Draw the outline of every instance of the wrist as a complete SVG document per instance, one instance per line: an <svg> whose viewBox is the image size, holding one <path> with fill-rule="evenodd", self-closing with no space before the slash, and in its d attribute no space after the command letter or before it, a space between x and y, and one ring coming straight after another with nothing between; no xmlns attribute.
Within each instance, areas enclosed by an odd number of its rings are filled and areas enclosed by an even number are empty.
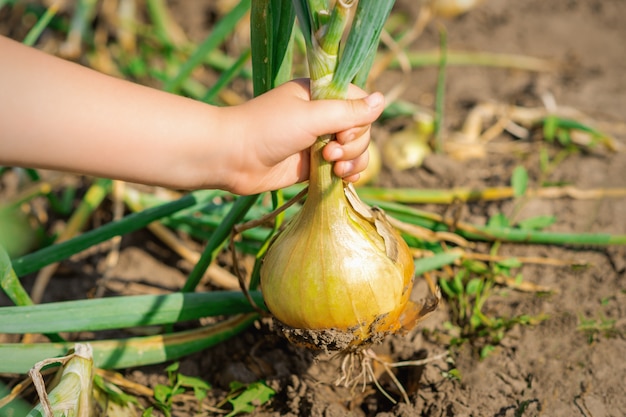
<svg viewBox="0 0 626 417"><path fill-rule="evenodd" d="M215 188L238 194L243 194L240 184L242 175L247 165L246 158L251 149L247 149L247 140L250 136L248 125L242 105L223 107L210 107L206 125L208 130L201 143L197 145L197 150L189 156L195 159L201 178L201 188Z"/></svg>

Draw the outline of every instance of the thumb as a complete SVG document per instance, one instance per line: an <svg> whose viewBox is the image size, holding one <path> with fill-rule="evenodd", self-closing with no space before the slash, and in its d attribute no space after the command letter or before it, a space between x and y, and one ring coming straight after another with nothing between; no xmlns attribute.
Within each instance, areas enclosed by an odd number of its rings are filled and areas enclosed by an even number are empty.
<svg viewBox="0 0 626 417"><path fill-rule="evenodd" d="M383 111L385 102L384 97L381 93L376 92L365 97L357 99L335 100L317 100L311 101L312 107L312 111L310 119L312 133L317 136L338 133L356 127L368 125L375 121Z"/></svg>

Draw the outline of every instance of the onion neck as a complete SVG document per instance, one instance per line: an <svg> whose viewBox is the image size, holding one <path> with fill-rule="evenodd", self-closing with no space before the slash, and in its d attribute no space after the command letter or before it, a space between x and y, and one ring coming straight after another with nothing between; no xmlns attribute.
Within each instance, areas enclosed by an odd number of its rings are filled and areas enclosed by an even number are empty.
<svg viewBox="0 0 626 417"><path fill-rule="evenodd" d="M333 172L333 163L326 161L322 156L322 151L324 147L330 140L334 140L331 135L326 135L318 138L314 145L310 149L310 178L309 185L308 200L315 201L318 203L336 201L345 198L342 179L336 176Z"/></svg>
<svg viewBox="0 0 626 417"><path fill-rule="evenodd" d="M345 198L343 187L343 180L333 173L333 163L325 160L322 155L322 150L330 141L335 140L334 135L324 135L319 137L310 149L310 154L309 193L308 199L321 203L323 201L340 201ZM332 88L331 83L332 77L324 74L321 78L311 78L311 95L312 99L345 99L346 93ZM333 65L329 61L330 56L320 51L327 66ZM334 55L334 63L338 57Z"/></svg>

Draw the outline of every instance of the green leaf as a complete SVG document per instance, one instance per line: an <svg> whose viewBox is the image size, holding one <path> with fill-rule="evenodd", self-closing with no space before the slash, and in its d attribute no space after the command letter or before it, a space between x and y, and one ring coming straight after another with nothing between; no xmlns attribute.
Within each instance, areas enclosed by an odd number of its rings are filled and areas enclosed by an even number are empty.
<svg viewBox="0 0 626 417"><path fill-rule="evenodd" d="M521 166L517 166L514 170L512 175L511 184L514 191L515 197L521 197L526 193L528 184L528 174L525 168Z"/></svg>
<svg viewBox="0 0 626 417"><path fill-rule="evenodd" d="M480 358L483 359L487 358L495 349L495 346L491 345L485 345L480 351Z"/></svg>
<svg viewBox="0 0 626 417"><path fill-rule="evenodd" d="M165 370L168 374L176 372L179 368L180 364L179 362L174 362L165 368Z"/></svg>
<svg viewBox="0 0 626 417"><path fill-rule="evenodd" d="M189 208L195 204L202 205L210 201L213 194L209 191L198 191L189 194L178 200L129 215L118 221L109 223L96 229L91 230L71 239L42 249L38 251L13 260L13 266L15 273L19 276L34 272L49 264L63 260L83 250L117 236L141 229L153 221L172 214L185 208Z"/></svg>
<svg viewBox="0 0 626 417"><path fill-rule="evenodd" d="M461 270L454 276L452 281L451 282L451 286L453 290L456 294L463 294L464 290L463 281L463 279L465 275L465 271Z"/></svg>
<svg viewBox="0 0 626 417"><path fill-rule="evenodd" d="M530 218L518 222L517 226L521 229L528 230L542 230L552 225L556 222L557 218L554 216L538 216Z"/></svg>
<svg viewBox="0 0 626 417"><path fill-rule="evenodd" d="M242 393L235 397L228 400L234 409L225 416L227 417L231 417L241 413L249 413L254 411L259 406L268 402L275 393L276 392L262 382L254 382L256 383L249 384Z"/></svg>
<svg viewBox="0 0 626 417"><path fill-rule="evenodd" d="M200 378L196 377L188 376L182 374L178 374L178 382L181 386L193 389L195 398L199 401L206 397L207 393L211 388L210 384L209 384Z"/></svg>
<svg viewBox="0 0 626 417"><path fill-rule="evenodd" d="M242 72L246 63L250 60L252 50L248 49L241 53L241 54L233 64L226 70L222 72L218 78L201 98L200 101L210 104L216 104L216 98L221 91L234 79Z"/></svg>
<svg viewBox="0 0 626 417"><path fill-rule="evenodd" d="M495 263L500 267L509 269L512 268L518 268L522 266L522 262L520 261L516 258L506 258L508 259L501 260Z"/></svg>
<svg viewBox="0 0 626 417"><path fill-rule="evenodd" d="M522 230L506 227L473 226L474 231L464 227L457 227L455 233L467 239L485 241L496 241L519 242L541 244L566 245L626 245L626 235L613 235L606 233L564 233ZM394 203L373 198L363 198L363 201L383 209L389 215L399 220L431 229L435 231L449 231L449 225L443 222L436 216L428 212L416 209L403 204Z"/></svg>
<svg viewBox="0 0 626 417"><path fill-rule="evenodd" d="M94 385L106 395L107 399L120 405L125 405L132 404L139 405L139 401L136 397L121 390L120 388L113 384L104 380L100 375L96 374L93 379Z"/></svg>
<svg viewBox="0 0 626 417"><path fill-rule="evenodd" d="M23 315L21 309L28 309L33 306L33 302L21 283L12 267L12 265L8 255L4 248L0 245L0 287L14 304L16 304L16 307L6 307L0 308L0 311L15 310L20 309L20 314L28 323L33 319ZM40 332L47 336L50 341L55 342L62 342L65 340L59 335L53 332L46 327ZM8 315L0 314L3 318L0 322L0 328L9 319Z"/></svg>
<svg viewBox="0 0 626 417"><path fill-rule="evenodd" d="M94 356L94 366L103 369L120 369L138 366L162 363L178 359L220 343L248 328L259 317L255 314L245 314L230 318L216 324L195 329L153 336L135 337L124 339L100 340L88 341L93 348ZM73 347L74 343L65 342L61 343L35 343L31 344L5 343L0 343L0 358L11 358L11 360L0 361L0 373L27 373L33 364L47 358L62 356Z"/></svg>
<svg viewBox="0 0 626 417"><path fill-rule="evenodd" d="M28 215L22 211L20 207L16 206L0 206L0 246L4 247L8 253L10 258L14 258L25 254L32 250L38 244L39 236L36 228L31 225Z"/></svg>
<svg viewBox="0 0 626 417"><path fill-rule="evenodd" d="M293 0L292 3L295 11L298 18L299 25L304 38L306 44L308 48L312 46L313 23L313 18L312 13L309 8L308 0Z"/></svg>
<svg viewBox="0 0 626 417"><path fill-rule="evenodd" d="M477 329L478 327L482 325L482 321L480 316L475 314L472 314L470 317L470 325L473 329Z"/></svg>
<svg viewBox="0 0 626 417"><path fill-rule="evenodd" d="M456 368L454 368L446 372L446 375L448 379L455 380L461 380L461 375L460 371Z"/></svg>
<svg viewBox="0 0 626 417"><path fill-rule="evenodd" d="M272 7L270 16L272 17L274 38L272 56L273 56L272 65L272 73L275 87L291 79L292 73L294 37L295 16L295 10L291 1L280 0L271 0Z"/></svg>
<svg viewBox="0 0 626 417"><path fill-rule="evenodd" d="M13 416L27 416L32 407L28 402L20 397L18 397L3 406L0 406L0 416L4 416L8 417ZM4 385L2 380L0 380L0 399L5 399L11 393L11 388Z"/></svg>
<svg viewBox="0 0 626 417"><path fill-rule="evenodd" d="M9 274L0 278L0 283L10 297L19 306L0 307L0 333L18 334L59 332L90 331L168 324L193 320L204 317L252 312L253 308L241 291L220 291L197 293L176 293L165 295L151 295L112 297L49 303L33 305L17 279ZM263 306L262 294L258 291L254 291L250 293L257 305ZM0 248L0 266L2 266L2 253Z"/></svg>
<svg viewBox="0 0 626 417"><path fill-rule="evenodd" d="M22 285L13 268L9 255L4 247L0 244L0 286L12 302L19 306L28 306L34 304L27 292ZM3 315L3 319L0 324L6 323L7 319Z"/></svg>
<svg viewBox="0 0 626 417"><path fill-rule="evenodd" d="M558 129L556 133L556 136L558 141L562 146L566 147L572 144L572 140L571 138L570 131L567 129Z"/></svg>
<svg viewBox="0 0 626 417"><path fill-rule="evenodd" d="M467 283L466 288L466 293L469 295L475 295L479 293L482 289L483 285L483 280L478 278L473 278Z"/></svg>
<svg viewBox="0 0 626 417"><path fill-rule="evenodd" d="M510 223L507 217L502 213L497 213L488 219L487 228L497 228L497 229L510 227Z"/></svg>
<svg viewBox="0 0 626 417"><path fill-rule="evenodd" d="M543 133L544 137L548 142L553 143L555 138L558 125L558 118L555 116L547 116L543 121Z"/></svg>
<svg viewBox="0 0 626 417"><path fill-rule="evenodd" d="M464 260L463 265L468 271L477 274L485 274L489 273L489 267L486 263L482 261L472 260Z"/></svg>
<svg viewBox="0 0 626 417"><path fill-rule="evenodd" d="M154 388L154 399L163 404L167 404L170 397L171 397L172 391L172 387L162 384L157 384Z"/></svg>
<svg viewBox="0 0 626 417"><path fill-rule="evenodd" d="M210 33L192 54L188 60L182 65L177 74L165 83L163 90L170 92L175 92L191 74L195 67L201 63L209 53L218 47L233 31L236 25L250 9L251 0L241 0L228 14L222 17L212 29Z"/></svg>
<svg viewBox="0 0 626 417"><path fill-rule="evenodd" d="M28 46L33 46L41 34L51 21L55 15L57 11L58 7L49 7L27 34L24 39L23 43Z"/></svg>
<svg viewBox="0 0 626 417"><path fill-rule="evenodd" d="M291 2L282 0L254 0L251 7L251 39L254 95L257 96L264 93L288 80L291 74L293 38L293 30L295 18L295 11Z"/></svg>
<svg viewBox="0 0 626 417"><path fill-rule="evenodd" d="M193 389L193 394L198 401L202 401L206 396L211 387L207 382L199 378L191 376L183 375L178 375L178 381L182 386Z"/></svg>
<svg viewBox="0 0 626 417"><path fill-rule="evenodd" d="M377 54L377 49L373 47L368 56L364 60L362 65L352 81L352 83L361 88L364 89L366 88L369 75L372 66L375 61ZM397 104L397 101L392 102ZM385 110L387 110L388 106L387 107Z"/></svg>
<svg viewBox="0 0 626 417"><path fill-rule="evenodd" d="M229 212L208 240L199 260L194 267L181 291L184 292L193 292L197 286L215 257L221 249L223 244L229 237L235 224L241 221L258 199L261 194L249 195L238 197Z"/></svg>
<svg viewBox="0 0 626 417"><path fill-rule="evenodd" d="M433 135L435 139L435 149L436 153L443 153L443 145L441 133L441 129L444 115L445 89L446 79L447 57L448 52L447 41L447 33L444 26L442 25L439 30L440 36L440 61L438 67L438 74L435 98L435 114L433 123L434 127Z"/></svg>
<svg viewBox="0 0 626 417"><path fill-rule="evenodd" d="M458 295L452 287L449 281L442 278L442 279L439 280L439 285L444 293L450 298L454 298Z"/></svg>
<svg viewBox="0 0 626 417"><path fill-rule="evenodd" d="M197 387L202 388L207 390L212 387L205 381L200 378L179 374L178 377L178 382L183 386L190 388Z"/></svg>
<svg viewBox="0 0 626 417"><path fill-rule="evenodd" d="M427 257L418 259L414 262L415 268L415 275L420 275L426 272L438 269L444 266L453 264L453 263L462 256L458 253L447 252L437 254L431 257Z"/></svg>
<svg viewBox="0 0 626 417"><path fill-rule="evenodd" d="M368 60L373 50L377 49L379 42L379 38L387 18L396 0L359 0L351 28L342 54L334 74L332 83L338 91L344 91L359 72L365 63L371 64L371 60Z"/></svg>

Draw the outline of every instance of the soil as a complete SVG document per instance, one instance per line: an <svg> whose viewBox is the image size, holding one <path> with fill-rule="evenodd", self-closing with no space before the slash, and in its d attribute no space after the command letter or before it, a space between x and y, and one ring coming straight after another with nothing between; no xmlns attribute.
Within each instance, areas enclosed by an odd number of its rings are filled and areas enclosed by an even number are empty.
<svg viewBox="0 0 626 417"><path fill-rule="evenodd" d="M476 346L469 342L452 349L447 323L452 319L449 302L408 335L390 337L373 351L392 362L432 358L425 365L400 368L396 375L408 393L409 403L404 402L397 388L381 372L380 383L398 403L392 403L371 383L350 388L336 385L342 358L294 347L276 334L270 320L265 319L230 341L181 360L181 373L203 378L215 388L210 395L217 403L228 391L229 383L263 380L277 392L270 402L253 411L252 416L425 416L551 416L617 417L626 415L626 246L596 247L502 244L498 254L574 261L589 264L584 268L527 263L519 271L527 282L549 288L551 292L525 292L499 285L483 309L487 315L502 317L544 317L534 324L513 326L485 358L480 359ZM621 0L528 0L522 1L488 0L466 15L430 24L410 49L421 51L438 47L439 27L446 27L448 49L519 54L551 60L559 65L557 71L543 72L496 68L450 66L447 70L444 128L445 138L460 130L471 109L484 101L538 108L553 100L557 105L573 108L587 115L594 125L612 132L618 144L626 142L626 49L622 43L626 36L626 3ZM482 158L463 160L438 155L428 157L423 166L398 173L384 168L375 184L390 187L440 188L509 186L513 168L521 164L530 172L531 187L537 183L540 173L537 141L517 139L505 133L494 140L514 145L489 148ZM557 219L550 231L626 234L626 197L594 199L529 199L517 219L553 214ZM185 277L172 254L144 231L125 239L117 272L120 279L137 280L166 289L178 288ZM547 180L553 183L570 184L581 189L626 187L626 153L598 149L573 153L558 164ZM44 301L86 297L98 278L96 271L65 270L62 278L53 279ZM432 109L437 75L435 67L414 69L401 99ZM460 220L482 225L496 212L511 214L516 209L512 200L477 202L462 205ZM176 15L191 36L200 39L207 29L200 2L171 2ZM165 380L164 365L127 370L127 378L148 386ZM408 124L409 120L376 125L374 140L381 142ZM404 79L400 70L389 71L376 80L376 88L386 92ZM420 4L414 0L397 0L396 9L416 19ZM174 416L195 415L193 400L176 403ZM581 323L611 320L610 329L582 330ZM434 205L421 207L445 215L448 207ZM480 243L475 251L487 253L490 246ZM415 291L418 298L425 287L421 281ZM558 154L558 146L550 147L551 156Z"/></svg>

